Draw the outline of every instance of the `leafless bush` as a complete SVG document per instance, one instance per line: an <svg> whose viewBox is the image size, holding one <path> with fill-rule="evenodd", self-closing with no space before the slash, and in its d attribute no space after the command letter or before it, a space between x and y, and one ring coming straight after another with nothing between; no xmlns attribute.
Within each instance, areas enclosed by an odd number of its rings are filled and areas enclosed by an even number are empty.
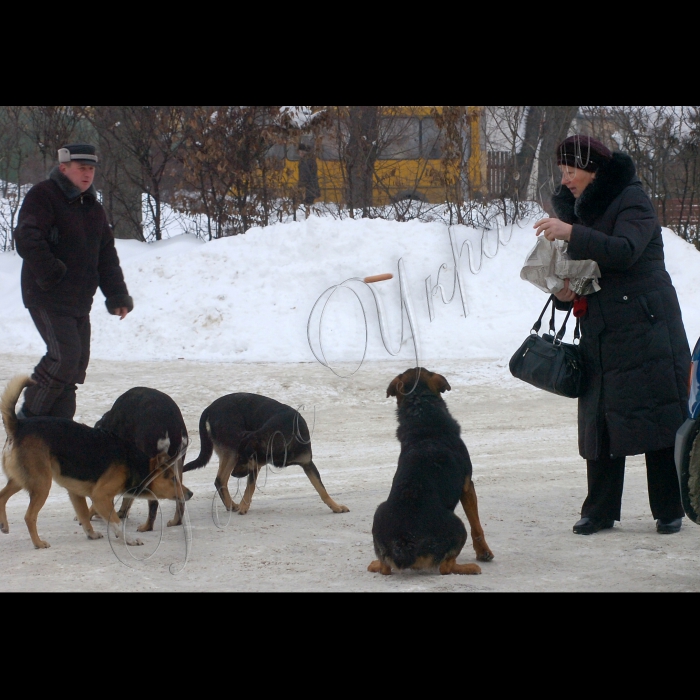
<svg viewBox="0 0 700 700"><path fill-rule="evenodd" d="M294 213L303 196L297 185L289 183L289 174L286 170L285 149L293 139L298 147L302 133L309 131L293 123L292 117L278 106L220 106L192 108L185 126L185 144L180 154L181 178L176 204L189 213L206 215L207 224L206 237L210 239L243 233L252 226L265 225Z"/></svg>

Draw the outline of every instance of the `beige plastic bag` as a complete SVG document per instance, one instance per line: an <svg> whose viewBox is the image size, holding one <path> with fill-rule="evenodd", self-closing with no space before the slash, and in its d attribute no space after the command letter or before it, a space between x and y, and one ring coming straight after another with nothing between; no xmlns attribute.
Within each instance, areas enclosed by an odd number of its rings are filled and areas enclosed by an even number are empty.
<svg viewBox="0 0 700 700"><path fill-rule="evenodd" d="M577 294L584 295L599 291L600 287L598 283L600 272L598 264L592 260L575 261L570 259L566 251L568 246L567 242L559 240L549 241L542 235L537 240L535 245L528 255L522 268L520 274L521 279L529 281L543 291L549 293L555 293L564 288L564 279L569 278L569 288Z"/></svg>

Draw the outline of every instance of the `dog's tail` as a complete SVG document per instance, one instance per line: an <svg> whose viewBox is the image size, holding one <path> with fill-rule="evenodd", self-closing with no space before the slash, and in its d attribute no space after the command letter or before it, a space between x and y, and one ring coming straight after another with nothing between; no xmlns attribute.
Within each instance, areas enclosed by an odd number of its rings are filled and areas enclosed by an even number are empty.
<svg viewBox="0 0 700 700"><path fill-rule="evenodd" d="M199 424L200 444L200 454L196 459L184 465L183 469L183 473L192 470L204 467L210 461L213 451L213 444L208 427L208 409L202 413Z"/></svg>
<svg viewBox="0 0 700 700"><path fill-rule="evenodd" d="M10 439L14 439L18 426L18 420L15 409L18 400L24 388L35 383L28 375L17 375L9 381L0 399L0 410L6 433Z"/></svg>

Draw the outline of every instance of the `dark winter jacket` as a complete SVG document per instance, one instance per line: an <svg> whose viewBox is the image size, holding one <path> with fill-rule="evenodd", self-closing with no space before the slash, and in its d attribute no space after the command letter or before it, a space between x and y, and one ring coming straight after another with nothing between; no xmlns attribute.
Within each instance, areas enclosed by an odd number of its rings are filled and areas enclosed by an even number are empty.
<svg viewBox="0 0 700 700"><path fill-rule="evenodd" d="M586 374L586 389L578 404L579 453L586 459L600 459L602 430L605 422L609 433L611 457L639 454L669 447L674 444L676 432L686 417L690 352L676 293L665 267L661 229L650 200L643 190L630 157L622 153L614 153L612 160L599 168L594 179L576 200L565 186L553 198L554 209L559 219L574 225L567 250L573 260L594 259L601 269L600 291L588 296L588 310L581 324L581 346Z"/></svg>
<svg viewBox="0 0 700 700"><path fill-rule="evenodd" d="M105 295L107 308L110 313L123 306L132 311L133 301L128 292L104 209L97 200L94 186L83 193L55 167L48 179L32 187L24 198L19 214L15 237L17 251L23 259L21 282L23 300L26 308L43 308L58 314L80 317L88 315L98 285Z"/></svg>

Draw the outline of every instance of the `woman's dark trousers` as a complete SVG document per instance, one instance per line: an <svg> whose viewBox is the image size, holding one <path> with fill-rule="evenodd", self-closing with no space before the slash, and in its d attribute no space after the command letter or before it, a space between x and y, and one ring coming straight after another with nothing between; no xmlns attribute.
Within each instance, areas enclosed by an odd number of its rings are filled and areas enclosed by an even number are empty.
<svg viewBox="0 0 700 700"><path fill-rule="evenodd" d="M613 458L606 456L598 460L587 460L588 495L582 506L581 516L596 520L620 520L625 464L625 457ZM649 500L654 519L673 520L684 516L674 456L674 446L645 454ZM609 440L606 434L603 441L603 455L609 455Z"/></svg>
<svg viewBox="0 0 700 700"><path fill-rule="evenodd" d="M52 416L72 419L76 410L76 385L84 383L89 360L91 327L89 316L77 317L58 315L41 308L29 308L30 314L47 347L46 353L35 368L32 377L37 383L26 389L23 410L26 416Z"/></svg>

